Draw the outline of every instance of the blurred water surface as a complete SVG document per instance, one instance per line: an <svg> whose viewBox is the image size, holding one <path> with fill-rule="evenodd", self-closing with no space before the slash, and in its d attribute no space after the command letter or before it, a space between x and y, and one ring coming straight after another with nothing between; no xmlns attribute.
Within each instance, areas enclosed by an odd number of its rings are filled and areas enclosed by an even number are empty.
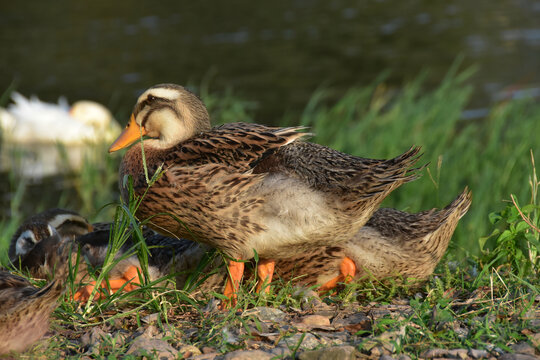
<svg viewBox="0 0 540 360"><path fill-rule="evenodd" d="M437 84L458 55L464 55L466 64L477 64L481 68L473 81L477 85L472 107L483 107L505 89L536 86L540 81L540 1L526 0L429 1L425 0L376 1L316 0L277 1L261 3L243 0L227 1L126 1L89 0L75 1L53 1L0 2L0 92L14 82L18 90L27 95L34 94L53 102L62 94L72 101L85 98L99 101L109 106L113 112L127 116L137 95L148 86L162 82L199 85L204 77L212 75L211 86L218 91L230 85L240 97L258 102L257 122L274 123L285 113L299 111L317 86L329 85L337 89L337 94L351 86L369 83L385 69L393 70L387 83L398 86L427 68L431 69L427 84Z"/></svg>
<svg viewBox="0 0 540 360"><path fill-rule="evenodd" d="M0 94L12 85L24 95L36 94L44 101L55 102L63 94L72 102L79 99L92 99L107 105L121 123L125 123L137 96L146 88L157 83L168 82L198 86L208 80L212 92L233 88L236 96L257 103L256 122L275 124L286 114L292 122L319 86L331 86L336 99L352 86L368 84L386 69L392 71L385 84L398 88L426 69L430 70L426 80L427 87L438 85L458 55L464 57L463 67L474 64L480 67L472 81L476 87L466 117L482 117L492 102L520 94L519 89L531 89L538 95L540 80L540 0L460 0L452 1L400 0L390 1L304 0L257 2L243 0L225 1L160 1L57 0L57 1L0 1ZM72 185L61 177L29 186L21 205L25 215L36 211L35 198L41 199L40 206L71 206L79 208ZM9 205L17 195L16 189L22 183L3 174L0 188L1 218L10 216Z"/></svg>

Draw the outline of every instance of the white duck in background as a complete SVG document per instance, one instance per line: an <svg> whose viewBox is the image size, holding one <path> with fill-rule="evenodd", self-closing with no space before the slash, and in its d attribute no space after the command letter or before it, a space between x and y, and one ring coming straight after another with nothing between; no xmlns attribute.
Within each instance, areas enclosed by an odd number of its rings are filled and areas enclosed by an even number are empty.
<svg viewBox="0 0 540 360"><path fill-rule="evenodd" d="M13 102L5 109L0 109L0 126L2 138L2 148L1 157L3 170L13 170L28 178L39 178L63 172L67 170L76 171L82 166L85 151L99 143L106 143L111 141L119 134L121 129L108 109L101 104L91 101L78 101L70 107L66 99L62 97L56 104L43 102L34 96L27 98L15 91L11 97ZM59 144L64 147L66 156L61 156Z"/></svg>

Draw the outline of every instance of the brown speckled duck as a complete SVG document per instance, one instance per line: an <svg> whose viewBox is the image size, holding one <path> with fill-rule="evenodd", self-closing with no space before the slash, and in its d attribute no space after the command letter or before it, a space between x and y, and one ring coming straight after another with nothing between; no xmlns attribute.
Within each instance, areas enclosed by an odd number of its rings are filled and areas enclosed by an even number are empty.
<svg viewBox="0 0 540 360"><path fill-rule="evenodd" d="M430 275L444 254L460 218L464 216L470 207L472 199L470 191L466 188L454 201L441 210L433 209L416 213L409 213L389 208L382 208L376 211L363 228L350 240L339 246L327 246L314 249L296 257L276 262L276 268L279 276L287 281L297 277L296 282L307 285L321 284L320 290L325 291L333 288L340 282L370 277L380 280L393 277L410 278L422 280ZM314 257L319 261L313 262Z"/></svg>
<svg viewBox="0 0 540 360"><path fill-rule="evenodd" d="M319 284L319 290L323 292L333 289L339 283L355 280L374 279L378 280L414 278L422 281L432 274L433 270L444 254L460 218L465 215L471 205L471 193L466 188L455 200L441 210L433 209L416 213L409 213L389 208L382 208L376 211L366 224L350 240L339 246L323 246L293 257L276 261L276 274L282 281L291 281L296 285L314 286ZM149 269L151 280L177 272L176 281L177 288L182 288L186 283L186 279L199 265L202 259L211 248L185 239L174 239L158 234L146 233L145 240L151 251ZM95 267L103 263L108 244L108 233L104 233L100 242L96 237L96 233L91 233L80 238L84 244L83 249ZM110 283L118 285L110 291L115 291L126 283L127 274L140 272L140 264L135 256L120 262L115 270L110 273L109 278L119 280ZM200 292L218 291L225 279L225 272L216 269L223 263L218 259L205 268L206 272L214 269L214 274L200 285ZM86 300L93 288L81 289L81 299ZM124 289L133 289L128 284ZM126 250L132 245L125 245ZM128 266L136 267L129 270Z"/></svg>
<svg viewBox="0 0 540 360"><path fill-rule="evenodd" d="M63 291L67 272L67 266L59 266L56 271L54 280L44 287L40 289L33 286L25 279L21 277L2 270L0 272L0 354L5 354L14 351L18 352L23 351L45 334L49 327L49 318L56 305L56 301ZM48 241L51 237L53 242L59 243L58 235L55 230L52 236L41 241ZM65 256L65 246L58 249L60 256ZM65 261L59 263L65 264Z"/></svg>
<svg viewBox="0 0 540 360"><path fill-rule="evenodd" d="M139 97L128 126L110 148L110 152L122 149L145 136L143 143L131 147L124 156L120 169L121 190L124 200L129 200L129 192L125 185L126 174L132 177L135 194L144 197L136 212L140 220L148 220L148 225L160 233L191 239L221 250L232 259L229 263L230 280L225 288L225 295L234 299L244 268L244 263L235 261L253 258L255 250L262 260L259 265L259 276L268 281L273 273L274 259L286 258L320 246L343 243L352 237L368 220L384 198L393 190L402 184L415 178L417 172L410 167L418 160L419 148L413 148L398 157L388 160L368 159L352 156L317 144L301 141L308 134L299 132L300 128L279 128L253 124L234 123L212 128L206 108L199 98L181 86L170 84L162 84L150 88ZM150 188L148 182L159 169L165 170Z"/></svg>

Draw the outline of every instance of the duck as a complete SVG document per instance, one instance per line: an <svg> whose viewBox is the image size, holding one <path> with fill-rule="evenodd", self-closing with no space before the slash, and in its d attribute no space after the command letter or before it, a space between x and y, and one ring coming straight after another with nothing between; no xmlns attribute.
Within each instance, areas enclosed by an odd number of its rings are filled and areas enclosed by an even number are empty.
<svg viewBox="0 0 540 360"><path fill-rule="evenodd" d="M56 306L57 300L63 293L67 276L67 266L59 266L56 270L54 279L41 289L34 286L25 278L11 273L5 270L0 270L0 355L12 352L22 352L43 336L49 328L49 317ZM58 235L54 230L51 236L42 240L42 242L59 242ZM63 246L57 249L62 254L66 254L67 248ZM62 260L59 264L66 264Z"/></svg>
<svg viewBox="0 0 540 360"><path fill-rule="evenodd" d="M142 234L149 251L148 262L148 281L155 284L174 276L176 288L182 290L196 291L196 296L217 289L224 281L226 273L217 271L223 263L222 259L216 256L211 248L186 239L180 239L165 236L144 227ZM131 235L114 256L116 262L98 288L92 300L97 300L122 290L127 292L137 290L142 282L143 270L139 259L135 251L135 241ZM110 227L83 235L77 239L81 254L90 266L98 269L104 265L110 245ZM92 281L78 289L74 296L75 301L87 302L97 285L97 281ZM204 257L208 257L208 261L204 261ZM197 269L202 264L203 268Z"/></svg>
<svg viewBox="0 0 540 360"><path fill-rule="evenodd" d="M420 156L420 147L412 147L404 153L389 160L369 159L349 155L318 144L303 141L309 134L300 127L281 128L248 123L231 123L212 128L206 107L196 95L180 85L172 84L160 84L147 89L138 99L126 128L109 148L109 152L115 152L141 140L142 144L130 147L123 157L119 171L120 191L125 202L129 201L130 193L126 179L131 178L134 194L141 199L135 215L158 233L199 242L222 251L228 258L229 277L224 293L231 305L235 303L237 290L244 271L244 261L253 258L255 253L259 255L258 277L270 283L276 259L289 258L299 253L331 243L340 244L351 238L365 224L387 195L401 185L416 178L421 167L413 168Z"/></svg>
<svg viewBox="0 0 540 360"><path fill-rule="evenodd" d="M90 100L81 100L74 103L71 107L65 98L60 98L58 103L52 103L44 102L34 95L28 98L17 92L13 92L11 96L12 102L6 109L0 109L0 131L3 143L2 156L2 163L4 170L14 169L24 177L37 179L60 173L68 169L74 171L80 170L85 156L89 151L90 147L103 142L110 142L119 134L121 129L109 110L101 104ZM58 151L59 143L66 149L64 158Z"/></svg>
<svg viewBox="0 0 540 360"><path fill-rule="evenodd" d="M61 261L58 255L58 249L66 244L74 244L70 263L75 270L74 279L76 284L82 284L73 296L76 301L87 301L97 283L89 278L89 269L102 268L107 254L112 227L112 223L89 223L86 218L75 211L61 208L52 208L31 216L23 221L11 239L8 255L13 268L24 271L35 279L49 279ZM143 226L142 234L150 251L148 266L150 283L165 277L175 271L179 277L178 284L187 283L188 271L196 267L192 259L193 248L197 248L197 261L203 257L208 249L203 251L191 241L162 236ZM135 242L131 235L114 256L118 261L100 286L100 292L96 293L95 299L103 298L105 294L115 293L121 289L125 291L136 290L140 284L139 276L144 273L134 249ZM78 254L83 261L77 261Z"/></svg>
<svg viewBox="0 0 540 360"><path fill-rule="evenodd" d="M373 279L379 281L391 279L397 280L410 279L422 281L430 276L448 248L449 243L460 219L466 214L472 203L472 193L467 188L443 209L433 209L416 213L410 213L391 208L379 208L364 226L350 240L339 246L331 245L315 249L289 259L281 259L276 262L277 275L284 281L294 281L297 285L317 286L320 292L327 292L333 289L340 283ZM316 263L311 259L320 259Z"/></svg>
<svg viewBox="0 0 540 360"><path fill-rule="evenodd" d="M86 234L93 231L94 227L87 219L75 211L61 208L51 208L31 216L24 220L12 237L9 245L8 254L9 259L15 268L23 267L30 271L34 277L43 278L37 271L45 264L46 254L50 254L54 255L60 244L72 241L79 236ZM36 250L35 248L42 240L50 238L47 242L40 245ZM58 233L58 237L53 237L53 232ZM58 239L57 244L50 239Z"/></svg>
<svg viewBox="0 0 540 360"><path fill-rule="evenodd" d="M383 281L392 280L396 282L406 279L421 282L430 276L448 248L449 243L460 219L466 214L472 202L472 194L467 187L452 202L442 209L432 209L415 213L411 213L391 208L379 208L363 227L350 239L342 245L327 245L290 258L276 259L276 277L283 282L290 282L296 286L316 287L322 295L334 289L340 284L355 281L359 283L370 280ZM152 281L170 274L176 274L176 287L181 290L187 283L187 278L193 274L212 249L208 246L185 239L177 239L151 232L146 234L145 240L150 249L149 270ZM198 292L203 294L218 290L225 282L227 275L222 258L218 257L206 264L202 270L213 275L200 279ZM123 286L127 291L135 288L125 284L133 274L142 273L141 267L136 256L132 256L129 260L119 262L111 273L114 280L118 280L110 290L111 294ZM84 252L94 254L88 257L95 267L103 264L108 245L108 233L103 233L101 241L92 240L85 241ZM90 286L86 289L82 288L77 296L82 301L86 301L94 287ZM254 269L258 265L252 260L249 265ZM95 235L87 234L88 239L92 239ZM164 249L160 253L153 249ZM128 269L128 265L136 268Z"/></svg>

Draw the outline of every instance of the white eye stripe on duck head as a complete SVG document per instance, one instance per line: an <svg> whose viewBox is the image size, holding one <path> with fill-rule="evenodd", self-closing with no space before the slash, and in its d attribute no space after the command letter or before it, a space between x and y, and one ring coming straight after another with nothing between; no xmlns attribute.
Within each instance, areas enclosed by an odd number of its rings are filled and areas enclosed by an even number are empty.
<svg viewBox="0 0 540 360"><path fill-rule="evenodd" d="M139 97L133 110L133 114L135 117L138 125L144 127L145 123L152 112L157 109L168 108L174 112L176 112L174 105L176 101L180 98L182 91L186 91L182 87L172 84L160 84L162 85L157 85L147 90ZM141 117L137 116L141 113L143 113Z"/></svg>
<svg viewBox="0 0 540 360"><path fill-rule="evenodd" d="M36 245L38 241L35 236L34 232L31 230L24 230L19 236L16 241L15 252L17 256L25 255Z"/></svg>

